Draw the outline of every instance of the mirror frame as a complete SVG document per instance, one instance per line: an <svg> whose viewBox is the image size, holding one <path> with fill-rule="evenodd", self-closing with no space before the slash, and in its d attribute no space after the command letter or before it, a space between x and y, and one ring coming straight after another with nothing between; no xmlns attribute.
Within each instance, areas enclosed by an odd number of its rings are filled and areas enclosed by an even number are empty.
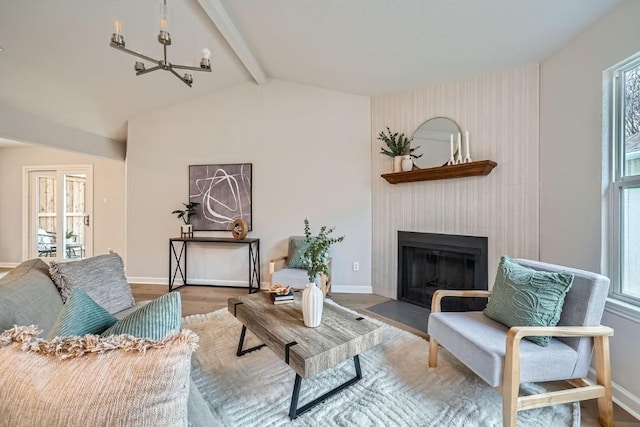
<svg viewBox="0 0 640 427"><path fill-rule="evenodd" d="M412 136L412 144L414 143L416 135L428 122L438 119L446 120L452 123L457 131L462 136L462 132L460 127L455 120L448 117L442 116L437 116L428 119L423 122L417 127ZM449 139L447 139L447 155L443 162L432 165L426 167L420 166L420 168L429 168L433 167L446 166L449 160L450 156L450 149ZM425 154L424 158L427 159L431 158L428 151L428 146L424 144L420 145L423 154ZM457 148L454 153L454 156L457 155Z"/></svg>

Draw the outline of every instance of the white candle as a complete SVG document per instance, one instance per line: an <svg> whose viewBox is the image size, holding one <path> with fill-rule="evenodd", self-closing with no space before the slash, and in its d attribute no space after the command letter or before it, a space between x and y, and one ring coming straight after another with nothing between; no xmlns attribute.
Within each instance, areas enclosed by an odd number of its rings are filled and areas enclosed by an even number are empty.
<svg viewBox="0 0 640 427"><path fill-rule="evenodd" d="M453 146L454 142L454 138L453 134L450 134L450 159L453 160L454 154L454 150Z"/></svg>
<svg viewBox="0 0 640 427"><path fill-rule="evenodd" d="M470 158L469 140L469 133L467 129L465 137L466 141L466 157L469 158Z"/></svg>
<svg viewBox="0 0 640 427"><path fill-rule="evenodd" d="M460 132L458 132L457 145L457 149L458 157L461 157L461 136Z"/></svg>

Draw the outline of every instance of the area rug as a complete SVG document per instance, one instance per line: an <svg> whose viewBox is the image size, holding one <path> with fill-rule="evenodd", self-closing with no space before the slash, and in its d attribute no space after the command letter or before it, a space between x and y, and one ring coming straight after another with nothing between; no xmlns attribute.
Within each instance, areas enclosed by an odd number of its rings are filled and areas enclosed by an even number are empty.
<svg viewBox="0 0 640 427"><path fill-rule="evenodd" d="M194 355L193 379L221 426L436 426L502 426L501 396L443 349L439 354L438 368L428 368L428 341L384 323L383 342L360 355L363 379L290 422L288 414L295 373L267 347L240 357L235 355L242 326L225 308L208 314L188 316L182 325L200 335L200 347ZM579 404L566 404L519 412L517 426L580 426ZM308 380L303 380L299 402L300 406L354 376L353 360L349 360ZM544 391L540 385L524 384L520 394L529 394ZM248 332L244 349L260 343L256 337Z"/></svg>

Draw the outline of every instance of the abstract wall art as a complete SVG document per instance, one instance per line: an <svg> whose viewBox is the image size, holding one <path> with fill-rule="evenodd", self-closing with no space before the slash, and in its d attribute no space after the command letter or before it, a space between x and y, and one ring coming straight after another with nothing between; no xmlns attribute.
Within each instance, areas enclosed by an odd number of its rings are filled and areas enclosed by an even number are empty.
<svg viewBox="0 0 640 427"><path fill-rule="evenodd" d="M196 210L197 214L190 220L195 231L231 230L233 222L237 219L242 219L248 224L248 230L252 231L252 163L244 163L240 164L189 165L189 201L201 203Z"/></svg>

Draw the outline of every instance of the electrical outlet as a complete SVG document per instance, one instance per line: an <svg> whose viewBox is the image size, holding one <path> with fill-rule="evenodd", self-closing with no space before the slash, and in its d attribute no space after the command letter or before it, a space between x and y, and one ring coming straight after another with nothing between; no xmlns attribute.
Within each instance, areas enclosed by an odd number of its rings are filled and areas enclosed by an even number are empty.
<svg viewBox="0 0 640 427"><path fill-rule="evenodd" d="M355 261L354 260L352 268L353 268L354 273L355 272L359 271L359 262Z"/></svg>

